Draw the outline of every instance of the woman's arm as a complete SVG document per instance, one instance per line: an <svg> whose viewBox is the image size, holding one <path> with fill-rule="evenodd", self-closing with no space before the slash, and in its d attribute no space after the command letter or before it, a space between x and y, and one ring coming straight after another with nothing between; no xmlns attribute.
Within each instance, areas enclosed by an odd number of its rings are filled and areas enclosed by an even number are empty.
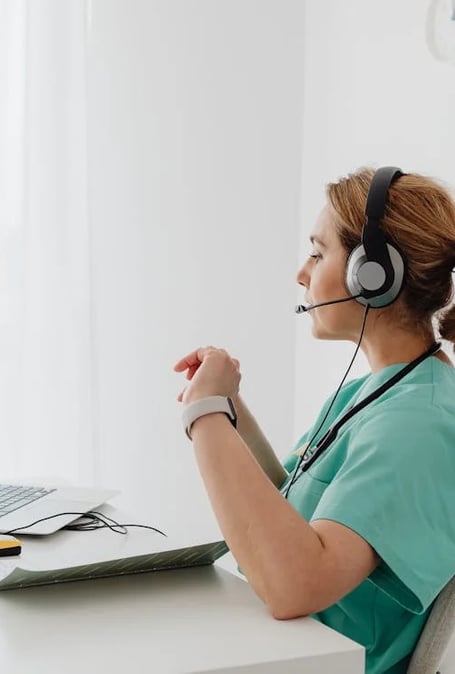
<svg viewBox="0 0 455 674"><path fill-rule="evenodd" d="M194 422L192 429L193 444L199 468L210 500L224 537L234 557L257 594L265 602L273 616L278 619L288 619L317 612L331 605L359 585L377 566L379 559L368 543L352 530L334 521L322 520L309 523L298 513L272 484L225 415L218 413L201 417Z"/></svg>
<svg viewBox="0 0 455 674"><path fill-rule="evenodd" d="M278 487L283 483L287 476L287 472L282 466L270 444L259 426L256 420L238 393L232 398L238 415L237 430L245 443L257 461L274 485Z"/></svg>
<svg viewBox="0 0 455 674"><path fill-rule="evenodd" d="M379 563L379 558L371 546L360 536L348 527L330 520L320 520L309 523L292 507L270 480L241 436L233 427L225 414L213 413L195 419L191 429L193 444L200 471L214 511L225 539L235 558L258 595L263 599L274 617L284 619L314 613L331 605L362 582ZM214 395L228 396L234 399L238 394L240 380L239 363L223 350L206 347L190 353L176 364L175 371L186 372L190 383L178 398L185 404Z"/></svg>

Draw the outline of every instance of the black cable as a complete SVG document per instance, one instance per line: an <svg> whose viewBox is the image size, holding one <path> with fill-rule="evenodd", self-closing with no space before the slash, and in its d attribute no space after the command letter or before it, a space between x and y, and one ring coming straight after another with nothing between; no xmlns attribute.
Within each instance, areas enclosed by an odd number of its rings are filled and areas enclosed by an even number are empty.
<svg viewBox="0 0 455 674"><path fill-rule="evenodd" d="M369 303L365 307L359 339L349 365L338 387L326 412L316 431L313 434L307 444L304 454L299 458L289 483L283 496L287 499L290 489L297 480L298 472L304 459L305 453L311 446L326 420L341 389L358 353L363 336L367 317L370 307Z"/></svg>
<svg viewBox="0 0 455 674"><path fill-rule="evenodd" d="M104 528L108 528L115 533L124 535L128 533L127 529L132 527L149 529L167 537L167 534L156 528L148 525L136 524L121 524L104 514L96 511L89 511L87 512L64 512L44 517L26 525L12 529L3 533L10 535L28 529L41 522L62 516L76 516L82 519L87 519L91 521L86 523L83 522L70 524L61 528L73 531L89 531Z"/></svg>
<svg viewBox="0 0 455 674"><path fill-rule="evenodd" d="M344 425L354 416L396 384L427 358L436 353L441 347L440 343L434 342L428 350L406 365L381 385L359 402L348 408L347 412L333 424L321 439L319 439L313 448L313 452L307 456L305 451L303 459L305 466L300 469L304 472L309 469L314 462L335 440L340 429Z"/></svg>
<svg viewBox="0 0 455 674"><path fill-rule="evenodd" d="M109 528L117 533L126 534L128 528L134 527L135 528L142 528L152 530L162 535L167 537L167 534L156 528L149 525L137 524L120 524L105 514L97 511L90 511L84 514L81 519L88 516L91 520L95 522L94 524L84 523L83 522L66 525L63 529L78 531L88 531L103 528ZM125 531L117 531L116 527L123 529ZM103 517L107 521L103 523ZM110 521L113 526L108 525Z"/></svg>
<svg viewBox="0 0 455 674"><path fill-rule="evenodd" d="M127 534L127 530L123 526L107 516L97 511L89 511L83 515L79 520L64 526L62 529L74 531L90 531L104 528L108 528L117 533L123 535ZM89 522L79 521L85 519Z"/></svg>

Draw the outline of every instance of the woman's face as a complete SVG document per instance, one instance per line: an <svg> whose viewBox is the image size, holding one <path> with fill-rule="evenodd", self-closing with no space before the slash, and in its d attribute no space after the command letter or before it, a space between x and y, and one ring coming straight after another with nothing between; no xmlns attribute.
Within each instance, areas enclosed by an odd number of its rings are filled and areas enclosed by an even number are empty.
<svg viewBox="0 0 455 674"><path fill-rule="evenodd" d="M326 205L320 214L310 238L312 249L305 263L298 273L297 282L306 288L305 299L309 304L313 304L347 297L350 295L345 284L345 274L347 255L336 230L335 222L336 214L330 206ZM357 341L362 321L363 309L360 304L354 301L321 307L310 310L309 314L313 322L313 335L317 338Z"/></svg>

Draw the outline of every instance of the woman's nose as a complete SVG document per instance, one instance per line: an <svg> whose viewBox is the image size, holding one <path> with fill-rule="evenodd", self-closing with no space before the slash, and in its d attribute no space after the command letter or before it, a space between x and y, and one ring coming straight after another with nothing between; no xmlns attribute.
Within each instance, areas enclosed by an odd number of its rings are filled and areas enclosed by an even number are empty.
<svg viewBox="0 0 455 674"><path fill-rule="evenodd" d="M308 263L305 263L300 269L297 274L296 280L298 284L307 287L309 286L309 282L310 278L308 267Z"/></svg>

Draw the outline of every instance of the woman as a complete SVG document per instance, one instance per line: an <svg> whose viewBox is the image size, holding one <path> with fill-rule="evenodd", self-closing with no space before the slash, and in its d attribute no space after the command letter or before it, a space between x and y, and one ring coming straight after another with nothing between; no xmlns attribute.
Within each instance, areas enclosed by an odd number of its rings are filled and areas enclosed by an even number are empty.
<svg viewBox="0 0 455 674"><path fill-rule="evenodd" d="M177 363L174 370L185 373L190 383L178 398L184 403L184 418L216 517L229 547L253 588L277 620L311 615L366 647L366 674L403 674L436 595L455 573L455 373L450 359L436 345L433 325L438 318L440 336L455 342L455 307L440 313L452 297L452 270L455 264L455 206L447 191L428 178L386 167L375 172L366 168L327 187L327 202L310 237L314 248L296 278L305 289L315 338L355 341L367 357L372 373L343 385L324 406L313 428L305 434L282 467L238 393L240 379L239 362L221 349L210 347L195 350ZM230 402L231 398L237 414L237 430Z"/></svg>

